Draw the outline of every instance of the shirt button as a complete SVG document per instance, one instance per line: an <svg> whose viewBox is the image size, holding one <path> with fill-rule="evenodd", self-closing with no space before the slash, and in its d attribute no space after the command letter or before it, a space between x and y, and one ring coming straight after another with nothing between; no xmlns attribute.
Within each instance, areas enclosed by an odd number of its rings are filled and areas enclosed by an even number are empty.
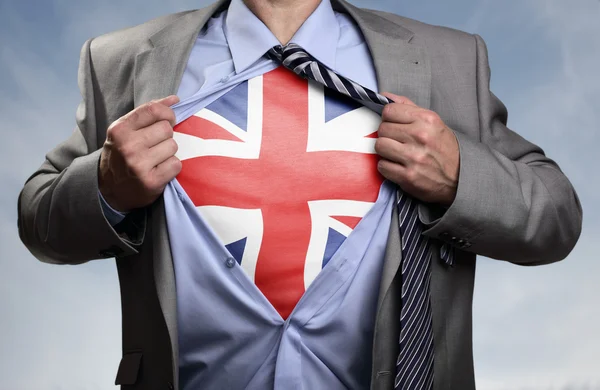
<svg viewBox="0 0 600 390"><path fill-rule="evenodd" d="M226 83L228 80L229 82L230 76L226 76L220 79L221 84L222 83Z"/></svg>
<svg viewBox="0 0 600 390"><path fill-rule="evenodd" d="M228 257L225 263L228 268L233 268L236 262L234 258Z"/></svg>

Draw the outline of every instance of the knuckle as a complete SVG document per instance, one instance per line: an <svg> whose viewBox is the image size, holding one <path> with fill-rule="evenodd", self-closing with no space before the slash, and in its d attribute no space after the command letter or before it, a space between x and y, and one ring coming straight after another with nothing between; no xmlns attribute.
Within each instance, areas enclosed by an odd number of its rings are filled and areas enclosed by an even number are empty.
<svg viewBox="0 0 600 390"><path fill-rule="evenodd" d="M382 145L384 141L384 138L379 138L377 139L376 139L374 147L376 153L380 154L382 151Z"/></svg>
<svg viewBox="0 0 600 390"><path fill-rule="evenodd" d="M407 168L404 175L404 179L409 183L415 183L418 176L418 174L417 170L413 167L408 167L410 168Z"/></svg>
<svg viewBox="0 0 600 390"><path fill-rule="evenodd" d="M158 122L157 122L152 125L151 126L153 130L152 132L154 136L159 137L161 141L162 141L168 138L168 131L166 126L165 125L164 121L160 121Z"/></svg>
<svg viewBox="0 0 600 390"><path fill-rule="evenodd" d="M164 120L160 122L161 130L162 130L162 134L166 140L167 137L168 138L172 138L173 136L173 129L170 124L169 121L165 120Z"/></svg>
<svg viewBox="0 0 600 390"><path fill-rule="evenodd" d="M154 102L155 101L151 101L142 106L144 107L143 109L149 116L154 117L156 116L158 108L158 103Z"/></svg>
<svg viewBox="0 0 600 390"><path fill-rule="evenodd" d="M106 132L107 139L115 141L120 139L122 134L126 129L128 125L129 117L121 118L113 122L108 128Z"/></svg>
<svg viewBox="0 0 600 390"><path fill-rule="evenodd" d="M381 174L385 174L386 170L386 161L381 159L380 159L377 164L377 169Z"/></svg>
<svg viewBox="0 0 600 390"><path fill-rule="evenodd" d="M179 148L177 143L174 138L169 138L167 142L169 142L169 148L172 152L173 155L177 152Z"/></svg>
<svg viewBox="0 0 600 390"><path fill-rule="evenodd" d="M426 163L427 158L427 154L423 151L420 151L420 150L412 153L412 160L415 164L422 165Z"/></svg>
<svg viewBox="0 0 600 390"><path fill-rule="evenodd" d="M404 96L400 96L400 99L399 97L398 102L400 102L404 104L414 105L414 104L408 97Z"/></svg>
<svg viewBox="0 0 600 390"><path fill-rule="evenodd" d="M377 170L383 175L387 177L391 176L394 173L395 169L395 163L392 162L383 158L378 161Z"/></svg>
<svg viewBox="0 0 600 390"><path fill-rule="evenodd" d="M381 137L387 137L391 135L391 124L388 122L382 122L379 127L378 130L378 136Z"/></svg>
<svg viewBox="0 0 600 390"><path fill-rule="evenodd" d="M424 110L419 112L419 117L421 120L429 125L436 125L438 124L440 119L438 115L432 111L426 110Z"/></svg>
<svg viewBox="0 0 600 390"><path fill-rule="evenodd" d="M432 140L432 137L430 133L427 131L425 131L421 130L416 133L415 136L420 143L428 145Z"/></svg>
<svg viewBox="0 0 600 390"><path fill-rule="evenodd" d="M181 171L183 167L182 161L178 158L174 156L173 156L172 160L173 160L172 164L175 176L179 174Z"/></svg>
<svg viewBox="0 0 600 390"><path fill-rule="evenodd" d="M115 141L118 137L119 132L118 127L119 129L119 124L116 122L112 122L114 123L110 125L106 132L106 136L107 140Z"/></svg>
<svg viewBox="0 0 600 390"><path fill-rule="evenodd" d="M175 122L176 118L174 110L170 107L167 107L167 116L169 121Z"/></svg>
<svg viewBox="0 0 600 390"><path fill-rule="evenodd" d="M167 143L166 144L167 149L171 155L175 155L179 149L179 146L175 140L176 139L171 138L167 139L169 140L163 141Z"/></svg>
<svg viewBox="0 0 600 390"><path fill-rule="evenodd" d="M136 109L128 113L125 118L125 122L129 125L132 125L136 123L139 119L140 115L139 110Z"/></svg>
<svg viewBox="0 0 600 390"><path fill-rule="evenodd" d="M385 120L389 119L393 115L394 107L393 108L394 103L390 103L385 105L382 111L382 118Z"/></svg>

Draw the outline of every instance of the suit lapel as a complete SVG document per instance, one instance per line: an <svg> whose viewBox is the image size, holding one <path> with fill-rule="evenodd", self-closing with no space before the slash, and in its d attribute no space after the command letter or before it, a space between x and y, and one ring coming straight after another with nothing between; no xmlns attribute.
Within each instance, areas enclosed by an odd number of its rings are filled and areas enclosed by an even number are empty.
<svg viewBox="0 0 600 390"><path fill-rule="evenodd" d="M430 108L430 96L431 74L429 59L421 47L411 43L414 35L411 31L373 13L364 11L349 4L342 0L332 0L332 4L336 10L349 14L357 23L363 34L371 52L378 80L378 85L380 93L386 91L407 97L420 106L426 108ZM381 307L383 301L397 272L401 261L400 238L398 229L391 228L390 233L391 239L388 243L383 269L378 302L378 312ZM399 245L389 245L390 241Z"/></svg>
<svg viewBox="0 0 600 390"><path fill-rule="evenodd" d="M379 92L390 92L407 97L421 107L430 108L430 98L431 72L429 60L422 47L411 42L414 36L413 32L374 13L357 8L342 0L332 0L333 9L349 14L355 20L364 36L372 56L378 80Z"/></svg>
<svg viewBox="0 0 600 390"><path fill-rule="evenodd" d="M185 14L149 38L152 48L137 55L135 62L134 91L134 103L135 107L154 99L162 98L172 94L176 94L188 61L192 48L201 29L212 15L221 8L226 6L228 0L221 0L205 8L189 12Z"/></svg>

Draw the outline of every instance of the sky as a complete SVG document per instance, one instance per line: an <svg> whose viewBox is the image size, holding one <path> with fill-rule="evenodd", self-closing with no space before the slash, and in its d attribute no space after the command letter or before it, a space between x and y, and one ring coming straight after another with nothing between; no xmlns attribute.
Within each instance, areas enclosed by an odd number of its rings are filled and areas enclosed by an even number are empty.
<svg viewBox="0 0 600 390"><path fill-rule="evenodd" d="M474 305L474 355L478 390L600 390L600 302L598 240L600 236L600 188L597 154L600 143L600 76L600 2L596 0L420 0L353 0L355 5L389 11L429 23L452 27L483 36L488 46L492 77L492 90L509 108L509 127L543 148L558 163L577 189L584 209L584 229L577 246L565 261L546 266L527 268L482 257L478 257ZM77 83L78 54L85 40L119 28L135 25L161 15L205 6L210 2L197 0L0 0L0 283L0 390L111 390L120 358L120 297L114 260L100 260L77 266L46 265L36 260L22 244L17 233L17 196L27 178L40 166L47 152L70 135L75 124L75 111L80 98Z"/></svg>

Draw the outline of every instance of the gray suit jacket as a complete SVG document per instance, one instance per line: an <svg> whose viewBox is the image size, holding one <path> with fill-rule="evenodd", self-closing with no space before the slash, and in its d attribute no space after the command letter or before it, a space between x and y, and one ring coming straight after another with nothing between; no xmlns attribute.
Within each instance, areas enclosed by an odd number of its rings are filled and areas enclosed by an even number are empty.
<svg viewBox="0 0 600 390"><path fill-rule="evenodd" d="M427 227L426 235L437 239L433 259L432 289L433 323L435 343L435 390L466 390L475 388L472 355L472 301L476 254L524 265L537 265L563 260L572 249L580 235L582 212L576 193L557 165L538 148L506 127L507 113L505 107L489 90L490 75L485 44L480 37L447 28L432 26L388 13L359 9L341 0L333 0L335 9L353 16L362 31L372 54L381 90L407 96L417 104L437 112L456 135L460 146L460 174L457 198L447 211L433 204L420 206L420 218ZM81 51L79 83L83 99L77 111L77 126L68 140L51 150L42 166L28 179L18 199L20 238L35 257L46 263L77 264L100 258L116 258L122 298L123 356L116 382L128 389L161 389L178 388L178 348L175 281L162 197L149 207L137 210L114 228L106 221L99 203L97 173L99 157L109 124L142 103L176 93L194 40L210 15L229 4L223 0L207 8L164 16L141 25L88 40ZM392 223L382 276L372 358L372 390L392 389L398 345L400 301L398 267L401 255L397 223ZM456 265L451 268L442 265L438 253L442 241L455 247Z"/></svg>

